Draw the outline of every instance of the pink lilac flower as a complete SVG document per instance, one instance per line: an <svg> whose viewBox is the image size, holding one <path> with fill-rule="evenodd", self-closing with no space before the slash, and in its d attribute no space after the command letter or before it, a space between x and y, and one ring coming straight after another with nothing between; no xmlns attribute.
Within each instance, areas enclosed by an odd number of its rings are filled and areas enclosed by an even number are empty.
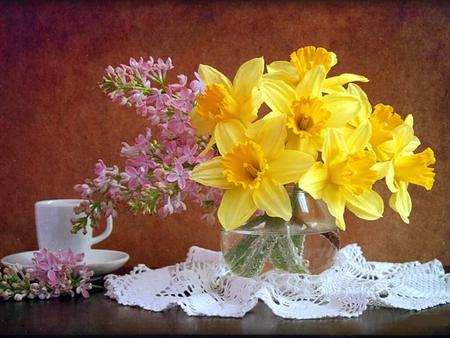
<svg viewBox="0 0 450 338"><path fill-rule="evenodd" d="M185 170L181 164L177 163L171 174L170 173L167 177L167 181L172 182L177 182L179 187L182 189L184 189L186 185L186 181L189 177L189 172Z"/></svg>
<svg viewBox="0 0 450 338"><path fill-rule="evenodd" d="M192 81L190 87L193 91L197 91L202 94L206 93L205 92L205 86L203 82L201 81L200 76L198 72L195 72L194 75L196 79Z"/></svg>
<svg viewBox="0 0 450 338"><path fill-rule="evenodd" d="M128 182L128 186L130 189L134 189L138 186L144 186L149 184L149 182L147 178L148 169L144 167L138 167L137 169L133 167L129 166L125 167L125 171L129 176L130 178Z"/></svg>
<svg viewBox="0 0 450 338"><path fill-rule="evenodd" d="M197 160L198 152L199 147L198 144L195 144L191 146L189 145L185 145L183 148L183 154L179 159L180 162L182 163L186 162L190 164L194 164Z"/></svg>
<svg viewBox="0 0 450 338"><path fill-rule="evenodd" d="M93 191L88 184L77 184L76 186L75 184L74 190L79 193L83 199L89 199Z"/></svg>
<svg viewBox="0 0 450 338"><path fill-rule="evenodd" d="M89 204L75 209L78 216L74 221L73 233L81 230L85 231L89 219L92 226L96 225L100 217L117 216L116 207L117 203L126 202L136 211L141 208L143 212L156 212L160 215L165 216L186 210L186 201L203 205L209 222L217 209L221 196L217 189L202 186L189 179L189 173L198 164L211 158L216 155L216 151L203 152L209 140L195 136L195 131L190 122L190 113L194 106L197 94L204 92L204 86L196 72L195 80L189 83L188 79L184 74L177 75L177 82L167 83L166 74L173 68L172 59L155 59L151 57L146 60L130 58L129 65L109 66L105 71L105 75L100 86L114 102L134 107L138 115L145 116L147 120L146 133L137 135L134 144L122 143L121 155L125 158L125 171L120 171L116 166L108 167L100 159L95 168L96 178L86 180L84 184L75 185L75 190L89 200Z"/></svg>
<svg viewBox="0 0 450 338"><path fill-rule="evenodd" d="M107 169L103 161L100 158L97 163L95 167L95 174L98 176L105 176Z"/></svg>
<svg viewBox="0 0 450 338"><path fill-rule="evenodd" d="M175 209L174 208L171 201L171 197L167 195L165 204L160 208L158 213L161 217L165 217L171 214L173 214Z"/></svg>
<svg viewBox="0 0 450 338"><path fill-rule="evenodd" d="M109 217L110 216L115 217L117 216L117 212L113 203L111 202L113 201L109 201L105 202L102 202L101 205L101 209L105 216L105 217Z"/></svg>
<svg viewBox="0 0 450 338"><path fill-rule="evenodd" d="M173 201L173 204L175 212L181 212L186 210L186 204L182 201L181 196L182 196L180 191L175 197Z"/></svg>
<svg viewBox="0 0 450 338"><path fill-rule="evenodd" d="M79 293L86 297L90 296L88 292L92 287L90 280L94 273L86 267L82 262L84 257L83 253L75 255L69 248L67 251L61 250L53 252L47 249L43 249L33 254L33 266L27 270L31 280L37 281L32 287L33 292L40 298L44 299L52 297L57 297L64 294L74 295L73 287L76 286L76 293Z"/></svg>

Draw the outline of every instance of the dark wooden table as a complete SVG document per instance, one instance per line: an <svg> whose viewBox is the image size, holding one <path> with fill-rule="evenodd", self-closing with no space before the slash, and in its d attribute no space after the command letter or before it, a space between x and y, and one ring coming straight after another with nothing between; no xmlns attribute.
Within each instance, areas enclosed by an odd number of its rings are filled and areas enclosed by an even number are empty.
<svg viewBox="0 0 450 338"><path fill-rule="evenodd" d="M151 335L174 334L178 335L185 334L266 334L270 335L281 334L299 335L306 334L334 335L383 334L391 335L398 334L413 335L450 334L450 304L437 307L420 312L378 308L369 308L362 316L352 319L287 320L274 316L269 308L261 302L242 319L235 319L212 317L190 317L179 308L173 308L165 312L155 313L132 307L122 306L106 297L100 292L96 292L88 299L54 299L47 301L29 301L18 303L12 302L0 303L0 334L6 335L43 334L144 334Z"/></svg>

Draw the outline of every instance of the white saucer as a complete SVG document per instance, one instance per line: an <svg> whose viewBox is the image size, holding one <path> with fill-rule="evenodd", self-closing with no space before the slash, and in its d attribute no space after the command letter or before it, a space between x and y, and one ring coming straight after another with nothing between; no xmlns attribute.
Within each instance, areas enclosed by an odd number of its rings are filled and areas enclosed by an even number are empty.
<svg viewBox="0 0 450 338"><path fill-rule="evenodd" d="M92 249L85 257L84 261L88 267L94 271L94 276L98 276L112 273L124 265L129 259L129 255L124 252L112 250L96 249ZM35 251L28 251L26 252L18 253L3 257L0 262L6 266L10 266L14 264L19 264L26 268L31 267L33 254Z"/></svg>

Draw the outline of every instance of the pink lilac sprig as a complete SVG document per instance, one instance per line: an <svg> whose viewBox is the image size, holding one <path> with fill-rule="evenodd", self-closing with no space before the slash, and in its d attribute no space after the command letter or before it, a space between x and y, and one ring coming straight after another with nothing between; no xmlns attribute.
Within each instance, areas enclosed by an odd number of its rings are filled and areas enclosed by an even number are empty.
<svg viewBox="0 0 450 338"><path fill-rule="evenodd" d="M80 254L74 255L70 249L66 251L62 250L52 252L47 249L43 249L33 254L32 266L26 269L18 265L5 268L0 273L0 298L7 300L12 298L17 301L21 301L25 298L32 299L36 298L43 299L47 299L67 295L73 297L77 294L81 294L85 298L89 297L89 292L92 288L91 278L94 272L82 263L85 254Z"/></svg>
<svg viewBox="0 0 450 338"><path fill-rule="evenodd" d="M116 205L121 202L128 199L128 194L126 185L129 180L129 175L123 172L119 172L118 166L107 167L102 160L99 160L95 167L96 178L92 179L87 179L84 184L76 184L75 189L81 196L85 200L74 210L77 216L72 221L73 227L71 232L75 233L81 230L86 234L88 225L97 226L101 217L117 216Z"/></svg>
<svg viewBox="0 0 450 338"><path fill-rule="evenodd" d="M190 180L190 172L198 164L217 154L214 150L204 154L209 139L197 137L190 121L190 113L195 105L196 96L204 91L204 87L198 78L190 83L185 75L178 75L176 83L167 83L167 72L174 67L170 58L165 61L161 59L155 60L150 57L147 61L130 59L129 65L121 65L115 68L109 65L100 86L114 102L134 107L137 113L147 118L148 124L145 134L137 135L134 144L123 143L120 154L126 159L124 171L119 171L117 166L107 167L101 160L97 163L95 172L98 176L74 187L86 201L74 210L77 216L73 221L73 232L86 231L87 225L96 226L101 217L118 214L116 208L119 203L126 202L133 213L156 214L165 216L186 210L186 201L198 204L205 208L205 221L215 222L215 214L222 193L217 189L203 186Z"/></svg>

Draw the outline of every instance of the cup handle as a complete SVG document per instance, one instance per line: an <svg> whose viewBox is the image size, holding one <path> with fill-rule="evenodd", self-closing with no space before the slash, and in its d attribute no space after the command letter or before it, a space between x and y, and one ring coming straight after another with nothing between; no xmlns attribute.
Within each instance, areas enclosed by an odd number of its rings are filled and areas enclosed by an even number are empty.
<svg viewBox="0 0 450 338"><path fill-rule="evenodd" d="M112 216L109 216L106 220L106 228L103 233L102 233L99 235L92 238L91 246L98 243L109 237L112 231L113 227L113 221Z"/></svg>

